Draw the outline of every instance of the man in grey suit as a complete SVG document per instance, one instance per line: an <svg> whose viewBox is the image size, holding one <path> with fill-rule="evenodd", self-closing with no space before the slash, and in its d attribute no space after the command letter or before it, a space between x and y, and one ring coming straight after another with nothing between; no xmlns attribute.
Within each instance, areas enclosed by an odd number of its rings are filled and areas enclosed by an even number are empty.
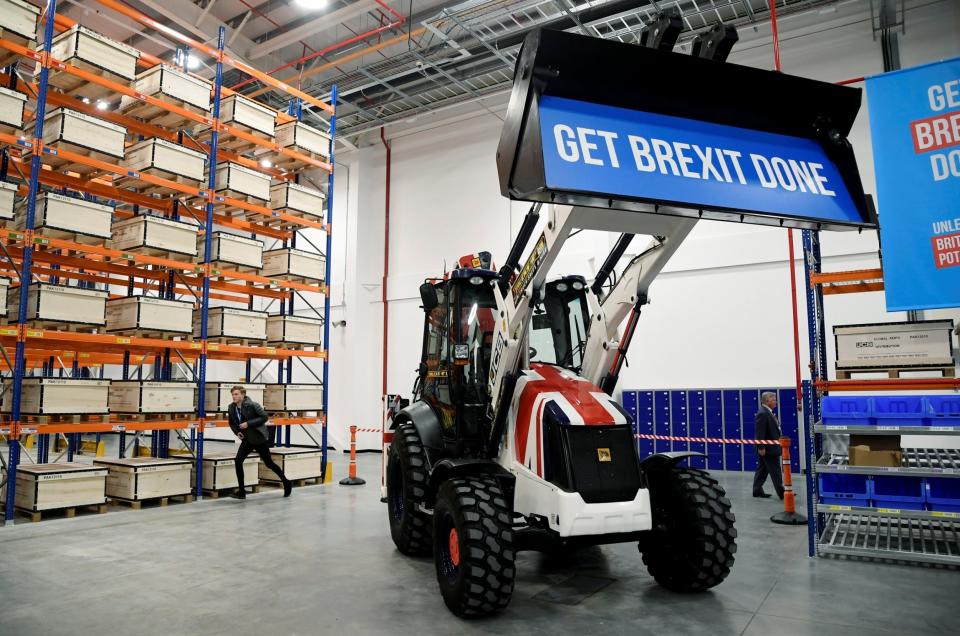
<svg viewBox="0 0 960 636"><path fill-rule="evenodd" d="M768 474L780 499L784 499L784 493L781 474L781 449L779 445L765 445L757 444L758 461L753 484L753 496L767 498L771 496L762 490ZM755 417L755 438L759 440L779 440L781 433L779 421L775 412L777 405L777 395L772 392L763 392L761 396L761 406Z"/></svg>

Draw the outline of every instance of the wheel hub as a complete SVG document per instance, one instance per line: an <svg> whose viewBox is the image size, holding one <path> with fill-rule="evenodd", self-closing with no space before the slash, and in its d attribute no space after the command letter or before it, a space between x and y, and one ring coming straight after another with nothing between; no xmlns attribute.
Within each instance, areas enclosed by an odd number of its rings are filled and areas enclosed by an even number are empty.
<svg viewBox="0 0 960 636"><path fill-rule="evenodd" d="M449 533L448 546L449 554L451 563L454 567L458 567L460 563L460 555L458 535L456 528L451 528Z"/></svg>

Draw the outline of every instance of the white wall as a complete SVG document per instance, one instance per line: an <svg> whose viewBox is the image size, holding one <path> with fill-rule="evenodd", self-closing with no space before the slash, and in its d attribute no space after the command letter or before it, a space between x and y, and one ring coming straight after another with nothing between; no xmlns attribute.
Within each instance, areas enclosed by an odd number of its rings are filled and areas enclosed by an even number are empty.
<svg viewBox="0 0 960 636"><path fill-rule="evenodd" d="M791 385L794 377L787 231L715 222L701 222L653 288L619 386L657 388ZM401 130L386 130L393 147L390 236L388 392L409 396L419 358L422 318L416 289L425 277L438 275L464 254L487 249L502 263L526 207L500 197L494 159L501 118L482 110L440 122L436 116ZM330 433L341 438L346 425L380 426L382 320L380 299L383 265L384 152L379 143L349 154L351 189L346 211L349 227L342 311L348 326L333 331ZM836 12L781 20L783 71L832 82L882 71L879 43L873 40L866 2L842 3ZM901 35L901 56L904 66L960 55L960 2L910 2L906 34ZM824 234L824 252L827 270L877 267L877 237L869 233ZM827 297L827 325L904 319L904 314L886 314L882 293ZM592 275L603 259L613 237L585 233L572 242L552 272ZM743 30L731 62L772 69L768 25ZM875 191L866 104L851 135L867 192ZM800 232L796 232L797 286L803 290ZM801 360L807 360L805 309L801 303ZM948 316L960 321L960 311L930 312L929 317ZM361 447L376 447L376 436L360 437ZM487 102L494 113L503 113L503 99Z"/></svg>

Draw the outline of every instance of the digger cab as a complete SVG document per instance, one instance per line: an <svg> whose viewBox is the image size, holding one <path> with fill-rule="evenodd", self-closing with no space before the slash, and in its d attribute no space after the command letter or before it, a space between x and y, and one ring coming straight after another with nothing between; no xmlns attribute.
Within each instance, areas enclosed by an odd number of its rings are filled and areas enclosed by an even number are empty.
<svg viewBox="0 0 960 636"><path fill-rule="evenodd" d="M530 361L551 364L563 367L579 374L581 368L588 335L589 319L589 310L587 302L587 285L583 276L573 275L546 282L543 300L535 306L531 319L529 335L529 353Z"/></svg>
<svg viewBox="0 0 960 636"><path fill-rule="evenodd" d="M493 289L497 274L490 267L489 252L462 258L461 264L442 279L425 282L420 289L425 317L418 389L421 399L431 407L440 421L445 451L458 457L478 452L489 429L488 407L490 402L486 389L491 360L495 327L496 304Z"/></svg>

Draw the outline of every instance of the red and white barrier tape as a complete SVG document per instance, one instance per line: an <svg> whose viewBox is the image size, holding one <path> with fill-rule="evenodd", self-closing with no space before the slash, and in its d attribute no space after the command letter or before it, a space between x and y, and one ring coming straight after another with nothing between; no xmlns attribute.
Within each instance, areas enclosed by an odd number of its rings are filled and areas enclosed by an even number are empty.
<svg viewBox="0 0 960 636"><path fill-rule="evenodd" d="M378 428L357 428L356 431L358 433L380 433L384 432L382 429Z"/></svg>
<svg viewBox="0 0 960 636"><path fill-rule="evenodd" d="M640 439L673 441L696 442L731 444L777 445L780 444L779 440L771 440L732 438L733 439L717 438L687 437L675 436L669 436L646 434L635 434L635 437Z"/></svg>

